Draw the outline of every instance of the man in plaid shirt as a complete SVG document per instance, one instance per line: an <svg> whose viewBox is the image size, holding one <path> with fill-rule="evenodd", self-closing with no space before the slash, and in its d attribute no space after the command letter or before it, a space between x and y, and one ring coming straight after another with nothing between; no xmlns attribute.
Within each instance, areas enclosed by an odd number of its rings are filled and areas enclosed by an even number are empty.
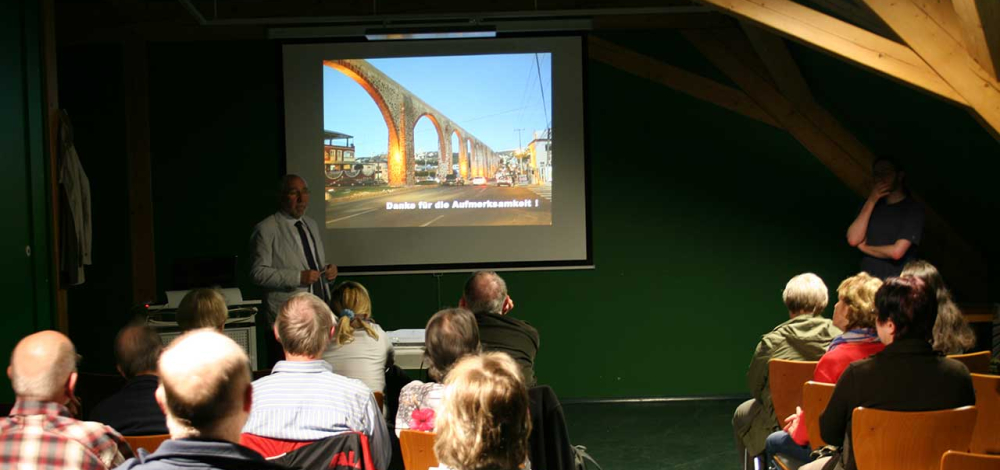
<svg viewBox="0 0 1000 470"><path fill-rule="evenodd" d="M14 349L8 371L17 399L9 417L0 419L0 468L59 470L63 469L100 470L115 467L124 461L123 452L129 456L131 452L121 436L113 429L100 423L75 420L65 405L70 400L77 380L75 348L68 338L56 331L43 331L22 339Z"/></svg>

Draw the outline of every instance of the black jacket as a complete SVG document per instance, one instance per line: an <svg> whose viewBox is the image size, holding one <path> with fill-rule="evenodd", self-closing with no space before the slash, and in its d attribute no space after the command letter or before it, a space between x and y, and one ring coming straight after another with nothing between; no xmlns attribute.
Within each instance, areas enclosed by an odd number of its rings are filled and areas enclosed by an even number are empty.
<svg viewBox="0 0 1000 470"><path fill-rule="evenodd" d="M101 402L90 412L89 419L111 426L121 434L127 436L138 436L167 434L166 418L156 402L154 394L158 386L158 377L154 375L140 375L129 380L125 386L118 392Z"/></svg>
<svg viewBox="0 0 1000 470"><path fill-rule="evenodd" d="M522 372L526 386L531 387L536 383L533 367L534 362L539 346L539 335L536 329L526 322L509 316L489 313L475 313L479 329L481 344L485 350L504 352L517 362Z"/></svg>
<svg viewBox="0 0 1000 470"><path fill-rule="evenodd" d="M899 339L888 346L881 352L869 358L852 363L844 372L837 383L829 404L820 419L821 435L824 441L833 445L844 445L843 466L846 470L856 470L853 454L850 448L852 417L853 410L858 406L891 411L927 411L949 409L975 404L975 394L969 371L962 363L942 356L934 351L928 342L920 339Z"/></svg>

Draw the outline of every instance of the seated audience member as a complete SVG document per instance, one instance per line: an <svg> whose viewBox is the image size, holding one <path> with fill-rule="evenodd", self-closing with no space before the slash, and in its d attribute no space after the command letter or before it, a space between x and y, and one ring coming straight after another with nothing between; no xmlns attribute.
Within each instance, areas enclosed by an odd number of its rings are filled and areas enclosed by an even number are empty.
<svg viewBox="0 0 1000 470"><path fill-rule="evenodd" d="M842 446L843 451L833 456L838 462L828 462L830 457L819 459L801 468L816 470L828 464L849 470L857 470L853 454L850 450L852 417L853 410L858 407L895 411L929 411L955 408L975 404L975 395L969 371L962 363L943 357L933 350L930 343L937 310L936 296L928 284L915 277L906 276L899 278L889 278L877 292L875 302L878 314L876 323L879 339L887 345L883 351L870 358L858 361L848 366L839 380L828 405L820 419L821 436L826 443Z"/></svg>
<svg viewBox="0 0 1000 470"><path fill-rule="evenodd" d="M397 437L402 429L412 429L433 432L436 415L440 413L439 406L444 387L441 383L454 363L467 355L478 353L480 349L479 334L475 318L469 311L459 308L454 308L439 311L428 321L425 332L425 359L428 365L428 375L432 382L413 381L402 388L399 399L399 410L396 416L395 427Z"/></svg>
<svg viewBox="0 0 1000 470"><path fill-rule="evenodd" d="M118 468L125 470L209 470L278 469L283 468L265 461L258 453L237 444L241 428L247 419L253 399L249 359L242 349L231 339L211 329L200 329L185 334L175 340L163 353L159 361L159 372L161 383L156 392L156 400L166 413L171 439L163 442L153 454L141 453Z"/></svg>
<svg viewBox="0 0 1000 470"><path fill-rule="evenodd" d="M371 301L367 290L358 282L343 282L332 290L332 308L337 317L337 334L323 355L323 359L332 365L334 373L363 381L373 391L384 392L386 363L390 360L393 350L387 334L383 330L371 317Z"/></svg>
<svg viewBox="0 0 1000 470"><path fill-rule="evenodd" d="M448 374L445 382L446 390L438 420L434 450L442 468L456 470L518 470L522 464L529 470L528 454L531 425L529 414L529 397L516 363L503 353L485 353L461 359Z"/></svg>
<svg viewBox="0 0 1000 470"><path fill-rule="evenodd" d="M810 272L793 277L786 285L782 297L790 318L763 336L758 344L747 373L747 380L753 398L740 405L734 413L733 422L737 451L744 468L753 469L756 457L764 452L766 438L773 432L779 430L771 400L768 377L769 367L768 362L772 359L815 361L821 357L830 343L841 331L833 325L831 321L821 316L828 303L828 289L819 277Z"/></svg>
<svg viewBox="0 0 1000 470"><path fill-rule="evenodd" d="M180 327L184 331L201 328L213 328L221 332L228 317L228 310L224 297L217 289L201 288L192 290L186 294L179 304L176 314L176 320Z"/></svg>
<svg viewBox="0 0 1000 470"><path fill-rule="evenodd" d="M56 331L43 331L25 337L16 346L12 353L8 374L17 400L8 417L0 419L0 467L16 469L70 469L101 470L115 467L124 461L123 453L130 457L129 447L115 430L101 423L75 420L66 407L73 393L77 380L75 348L68 338Z"/></svg>
<svg viewBox="0 0 1000 470"><path fill-rule="evenodd" d="M308 293L296 293L284 304L275 322L274 332L284 351L286 359L277 363L270 375L254 381L254 400L249 419L243 429L242 443L268 457L284 453L318 440L345 432L358 431L368 437L374 465L380 470L386 470L391 454L391 447L385 422L371 390L363 382L334 374L329 363L321 358L335 332L333 312L319 297Z"/></svg>
<svg viewBox="0 0 1000 470"><path fill-rule="evenodd" d="M463 296L460 301L460 306L472 312L476 318L480 334L480 339L484 350L504 352L517 362L520 367L526 386L534 386L536 382L533 366L539 346L539 335L536 329L526 322L513 318L507 314L514 308L514 303L508 294L505 281L494 272L480 271L473 274L466 283Z"/></svg>
<svg viewBox="0 0 1000 470"><path fill-rule="evenodd" d="M160 336L151 327L144 325L134 325L123 328L118 334L115 343L115 354L119 373L128 380L123 389L98 404L91 413L90 418L108 425L126 436L158 435L167 434L166 419L155 399L155 392L159 384L157 373L157 362L163 347Z"/></svg>
<svg viewBox="0 0 1000 470"><path fill-rule="evenodd" d="M813 381L834 384L849 364L882 351L885 346L879 339L875 327L876 315L874 301L875 294L882 284L881 280L863 272L842 281L838 289L838 301L834 306L833 324L845 333L833 339L826 353L821 357L814 373ZM799 407L798 413L787 418L785 429L771 434L766 441L767 454L770 458L777 454L788 456L800 462L811 462L811 450L803 416Z"/></svg>
<svg viewBox="0 0 1000 470"><path fill-rule="evenodd" d="M931 264L922 260L916 260L908 263L904 266L902 275L908 275L917 277L924 281L935 294L938 304L937 315L933 330L933 348L937 351L947 355L964 353L970 350L975 346L976 340L975 334L962 313L953 300L951 294L938 270Z"/></svg>

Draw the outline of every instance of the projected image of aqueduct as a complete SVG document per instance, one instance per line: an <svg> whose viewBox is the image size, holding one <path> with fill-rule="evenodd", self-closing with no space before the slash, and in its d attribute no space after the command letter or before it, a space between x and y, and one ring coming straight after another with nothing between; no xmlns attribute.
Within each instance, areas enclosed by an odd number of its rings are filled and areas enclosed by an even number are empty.
<svg viewBox="0 0 1000 470"><path fill-rule="evenodd" d="M451 136L455 135L459 144L459 176L465 179L478 176L489 177L499 169L500 160L493 150L463 129L446 116L414 95L404 87L363 59L324 60L324 66L337 70L361 85L376 103L385 121L388 131L388 182L390 186L412 186L415 182L415 162L414 129L419 119L427 115L437 131L439 147L438 176L441 180L452 171L452 155L454 151Z"/></svg>

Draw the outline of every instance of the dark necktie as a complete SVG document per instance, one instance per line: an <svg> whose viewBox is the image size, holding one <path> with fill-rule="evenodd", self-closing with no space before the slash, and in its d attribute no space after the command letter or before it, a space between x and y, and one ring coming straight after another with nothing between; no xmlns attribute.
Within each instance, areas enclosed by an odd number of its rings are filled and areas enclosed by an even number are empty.
<svg viewBox="0 0 1000 470"><path fill-rule="evenodd" d="M312 270L320 271L320 279L311 286L311 292L326 301L325 291L322 284L324 280L324 274L319 268L315 258L309 240L310 238L307 234L303 222L300 220L295 223L295 225L298 230L304 252L309 268Z"/></svg>

